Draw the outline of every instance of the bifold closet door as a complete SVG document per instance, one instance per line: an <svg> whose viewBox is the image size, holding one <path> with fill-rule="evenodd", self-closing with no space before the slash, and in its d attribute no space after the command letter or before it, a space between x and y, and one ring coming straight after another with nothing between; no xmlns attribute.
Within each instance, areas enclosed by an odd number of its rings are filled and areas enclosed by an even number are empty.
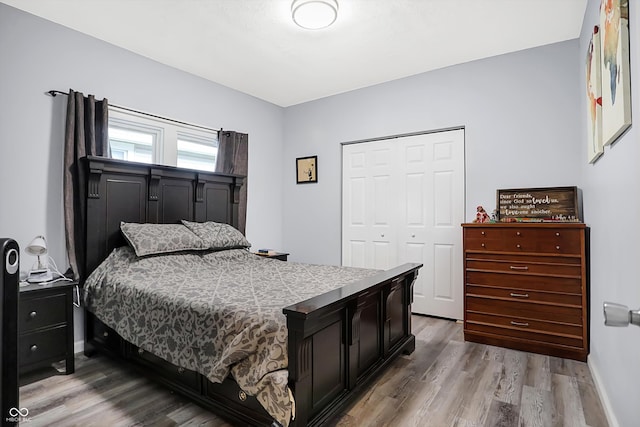
<svg viewBox="0 0 640 427"><path fill-rule="evenodd" d="M461 224L464 220L464 130L453 130L343 146L343 184L342 257L343 265L371 268L387 269L405 262L419 262L424 264L414 287L413 312L449 318L463 319L462 248Z"/></svg>

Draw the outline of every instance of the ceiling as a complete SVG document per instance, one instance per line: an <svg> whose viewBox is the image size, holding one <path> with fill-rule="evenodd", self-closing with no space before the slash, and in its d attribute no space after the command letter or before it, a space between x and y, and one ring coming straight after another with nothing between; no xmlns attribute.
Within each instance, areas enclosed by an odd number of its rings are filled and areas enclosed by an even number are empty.
<svg viewBox="0 0 640 427"><path fill-rule="evenodd" d="M291 0L0 0L7 4L103 40L157 61L284 107L461 63L579 37L587 0L339 0L339 16L333 26L323 30L302 30L291 21Z"/></svg>

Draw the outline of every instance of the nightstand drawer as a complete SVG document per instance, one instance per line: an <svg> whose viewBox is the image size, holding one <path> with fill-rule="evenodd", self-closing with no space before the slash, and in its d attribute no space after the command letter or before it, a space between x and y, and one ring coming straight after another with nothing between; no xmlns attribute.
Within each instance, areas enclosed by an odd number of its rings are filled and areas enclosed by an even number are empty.
<svg viewBox="0 0 640 427"><path fill-rule="evenodd" d="M67 334L67 327L63 325L58 327L42 331L25 334L19 336L18 353L18 359L20 367L26 366L57 357L64 360L67 350L66 346Z"/></svg>
<svg viewBox="0 0 640 427"><path fill-rule="evenodd" d="M66 305L66 295L63 293L36 298L29 298L21 297L19 308L19 323L18 330L23 334L38 329L65 323L67 318L67 314L66 310L71 308Z"/></svg>

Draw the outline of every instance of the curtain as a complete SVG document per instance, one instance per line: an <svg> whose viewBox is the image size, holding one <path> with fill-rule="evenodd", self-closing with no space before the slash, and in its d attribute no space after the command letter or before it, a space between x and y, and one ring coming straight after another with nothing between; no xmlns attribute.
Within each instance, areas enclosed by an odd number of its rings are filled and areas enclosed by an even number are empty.
<svg viewBox="0 0 640 427"><path fill-rule="evenodd" d="M218 151L216 165L216 172L223 173L228 173L240 175L247 177L248 169L248 135L231 131L224 131L222 130L218 132ZM245 177L244 184L240 190L239 217L238 229L244 234L246 226L247 190L247 180Z"/></svg>
<svg viewBox="0 0 640 427"><path fill-rule="evenodd" d="M97 102L92 94L85 98L82 93L69 90L68 97L65 138L64 161L64 177L63 181L65 234L68 259L75 280L85 279L86 201L86 171L82 158L89 155L109 157L108 134L108 103L107 98Z"/></svg>

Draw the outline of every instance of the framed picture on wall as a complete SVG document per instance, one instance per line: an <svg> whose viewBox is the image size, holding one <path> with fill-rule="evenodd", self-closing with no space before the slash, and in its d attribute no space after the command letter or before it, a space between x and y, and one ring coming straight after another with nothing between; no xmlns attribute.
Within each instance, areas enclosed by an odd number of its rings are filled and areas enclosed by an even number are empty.
<svg viewBox="0 0 640 427"><path fill-rule="evenodd" d="M587 108L587 150L589 164L594 162L604 153L602 138L602 121L601 74L600 51L600 40L599 27L595 25L588 48L586 60L586 94Z"/></svg>
<svg viewBox="0 0 640 427"><path fill-rule="evenodd" d="M296 159L296 168L297 184L306 183L318 183L317 170L317 156L310 156L308 157L301 157Z"/></svg>
<svg viewBox="0 0 640 427"><path fill-rule="evenodd" d="M631 124L631 107L629 35L629 0L601 0L600 13L601 75L602 107L602 135L603 145L610 145L618 139Z"/></svg>

